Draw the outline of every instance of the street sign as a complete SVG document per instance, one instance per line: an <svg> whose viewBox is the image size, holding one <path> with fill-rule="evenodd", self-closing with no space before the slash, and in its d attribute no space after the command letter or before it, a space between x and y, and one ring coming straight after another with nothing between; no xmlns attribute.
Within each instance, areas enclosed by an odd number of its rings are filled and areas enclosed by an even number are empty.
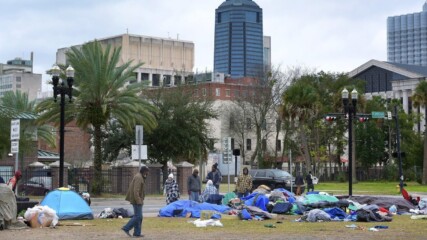
<svg viewBox="0 0 427 240"><path fill-rule="evenodd" d="M20 120L18 119L15 119L11 120L11 127L10 140L19 140L20 136Z"/></svg>
<svg viewBox="0 0 427 240"><path fill-rule="evenodd" d="M385 113L383 112L372 112L372 118L377 118L375 119L384 118L385 117Z"/></svg>
<svg viewBox="0 0 427 240"><path fill-rule="evenodd" d="M18 153L19 151L19 141L11 141L11 153Z"/></svg>
<svg viewBox="0 0 427 240"><path fill-rule="evenodd" d="M147 145L136 145L132 145L132 160L144 159L148 159L147 154ZM141 154L139 157L139 146L141 147Z"/></svg>
<svg viewBox="0 0 427 240"><path fill-rule="evenodd" d="M392 119L392 114L389 110L387 113L387 119L390 120Z"/></svg>
<svg viewBox="0 0 427 240"><path fill-rule="evenodd" d="M230 164L232 162L232 158L231 141L231 137L224 137L222 141L223 141L223 163L226 164Z"/></svg>
<svg viewBox="0 0 427 240"><path fill-rule="evenodd" d="M138 144L143 144L143 126L141 125L136 125L135 132L136 139L135 142L138 146Z"/></svg>

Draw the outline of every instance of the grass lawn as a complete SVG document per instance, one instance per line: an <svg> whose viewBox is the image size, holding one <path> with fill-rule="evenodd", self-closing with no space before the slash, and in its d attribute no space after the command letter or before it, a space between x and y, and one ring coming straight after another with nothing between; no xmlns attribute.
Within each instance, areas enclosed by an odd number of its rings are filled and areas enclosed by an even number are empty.
<svg viewBox="0 0 427 240"><path fill-rule="evenodd" d="M400 195L399 188L395 187L400 184L397 182L376 181L374 182L361 182L353 183L352 187L353 195ZM343 195L348 194L348 190L349 186L348 182L319 182L319 184L315 185L315 191L322 191L327 192L331 194L338 195ZM423 193L427 194L427 186L423 186L416 182L406 182L407 186L403 187L410 193ZM220 185L220 192L224 193L228 192L228 183L224 183ZM232 192L235 188L235 184L230 184L230 189Z"/></svg>
<svg viewBox="0 0 427 240"><path fill-rule="evenodd" d="M326 239L330 240L341 239L425 239L425 228L427 220L411 220L409 216L394 216L392 222L319 222L315 223L301 222L294 222L300 216L284 215L280 215L276 218L271 220L259 221L242 221L237 219L232 219L225 217L220 220L224 227L214 227L198 228L188 221L193 221L196 219L178 218L168 218L148 217L144 218L143 227L144 239L265 239ZM61 221L62 226L53 229L45 228L22 230L12 230L2 231L0 239L115 239L129 239L120 229L129 219L94 219L96 220L76 221ZM370 228L378 225L388 226L388 229L382 229L378 232L369 231ZM345 226L351 224L355 224L361 227L361 230L353 230ZM273 224L275 228L264 227L267 224ZM74 224L79 222L80 226Z"/></svg>

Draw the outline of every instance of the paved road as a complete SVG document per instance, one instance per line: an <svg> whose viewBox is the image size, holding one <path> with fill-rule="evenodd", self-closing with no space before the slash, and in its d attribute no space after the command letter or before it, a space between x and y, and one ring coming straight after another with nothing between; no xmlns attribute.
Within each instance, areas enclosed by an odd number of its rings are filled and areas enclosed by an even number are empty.
<svg viewBox="0 0 427 240"><path fill-rule="evenodd" d="M94 216L98 216L105 208L122 208L133 211L132 205L128 202L123 199L107 198L93 198L90 206L93 212ZM164 198L156 197L147 197L144 202L143 210L144 216L157 216L160 209L166 205Z"/></svg>

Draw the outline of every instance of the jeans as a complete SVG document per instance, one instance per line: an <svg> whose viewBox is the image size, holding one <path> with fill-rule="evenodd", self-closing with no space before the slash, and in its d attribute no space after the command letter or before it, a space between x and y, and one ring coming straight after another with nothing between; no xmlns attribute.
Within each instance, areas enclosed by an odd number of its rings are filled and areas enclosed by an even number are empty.
<svg viewBox="0 0 427 240"><path fill-rule="evenodd" d="M245 197L249 195L249 191L245 191L247 192L241 193L238 192L237 194L238 198L240 198Z"/></svg>
<svg viewBox="0 0 427 240"><path fill-rule="evenodd" d="M133 227L134 229L133 236L140 236L141 234L141 230L143 217L142 212L142 206L144 205L138 204L132 204L134 212L134 215L122 229L126 231L130 231Z"/></svg>
<svg viewBox="0 0 427 240"><path fill-rule="evenodd" d="M307 187L307 192L314 191L314 185L312 184L308 184Z"/></svg>
<svg viewBox="0 0 427 240"><path fill-rule="evenodd" d="M199 192L196 192L190 191L189 200L190 200L194 201L199 202Z"/></svg>

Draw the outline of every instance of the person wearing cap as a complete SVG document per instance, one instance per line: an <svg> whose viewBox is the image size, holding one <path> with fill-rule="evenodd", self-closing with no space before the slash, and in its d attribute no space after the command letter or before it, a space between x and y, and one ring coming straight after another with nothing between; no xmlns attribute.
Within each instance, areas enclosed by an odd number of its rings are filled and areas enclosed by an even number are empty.
<svg viewBox="0 0 427 240"><path fill-rule="evenodd" d="M14 177L10 178L7 184L10 189L14 192L15 192L16 188L16 186L19 181L22 177L22 174L20 170L17 170L15 173Z"/></svg>
<svg viewBox="0 0 427 240"><path fill-rule="evenodd" d="M135 174L129 186L126 196L125 200L130 202L133 206L134 214L127 224L121 228L129 237L142 237L145 236L141 233L143 217L142 214L142 209L145 196L144 189L145 191L145 184L147 176L148 176L149 170L147 166L142 166L137 174ZM129 232L132 228L134 229L133 236Z"/></svg>
<svg viewBox="0 0 427 240"><path fill-rule="evenodd" d="M172 173L171 172L165 182L164 187L164 196L166 196L166 203L167 205L178 200L180 197L180 195L178 185L174 179L174 177Z"/></svg>
<svg viewBox="0 0 427 240"><path fill-rule="evenodd" d="M189 197L189 200L199 202L199 197L201 193L201 181L199 175L198 177L199 172L197 169L193 169L193 174L188 177L187 181L187 185Z"/></svg>

